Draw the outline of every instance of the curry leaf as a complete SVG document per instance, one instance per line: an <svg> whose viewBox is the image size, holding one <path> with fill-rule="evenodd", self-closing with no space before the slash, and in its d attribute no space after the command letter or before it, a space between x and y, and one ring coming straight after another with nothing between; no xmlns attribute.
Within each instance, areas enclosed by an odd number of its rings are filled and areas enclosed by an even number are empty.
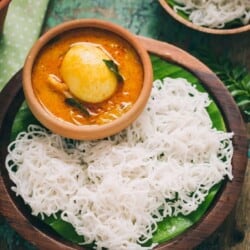
<svg viewBox="0 0 250 250"><path fill-rule="evenodd" d="M212 53L208 52L208 49L200 48L197 52L193 52L197 57L213 70L225 85L233 97L236 103L240 109L246 122L250 122L250 73L244 65L235 64L230 61L226 56L222 56L218 57Z"/></svg>
<svg viewBox="0 0 250 250"><path fill-rule="evenodd" d="M248 105L249 107L250 103L250 99L246 100L248 99L245 99L241 100L238 104L239 107ZM250 111L250 108L249 110L245 110L248 112Z"/></svg>
<svg viewBox="0 0 250 250"><path fill-rule="evenodd" d="M84 237L77 234L73 226L69 223L65 221L60 218L60 213L56 214L57 218L56 220L54 216L48 216L50 217L44 216L43 220L42 218L41 218L45 223L49 225L59 234L64 237L67 235L67 239L72 242L75 243L79 243L84 242Z"/></svg>
<svg viewBox="0 0 250 250"><path fill-rule="evenodd" d="M65 101L65 103L80 110L85 116L90 116L90 114L86 107L80 102L77 100L73 98L66 98Z"/></svg>
<svg viewBox="0 0 250 250"><path fill-rule="evenodd" d="M104 62L111 72L112 71L116 76L118 81L120 82L124 82L124 80L123 76L119 73L119 69L117 65L113 60L109 60L103 59Z"/></svg>
<svg viewBox="0 0 250 250"><path fill-rule="evenodd" d="M248 94L246 90L237 89L233 89L235 90L232 90L231 95L234 97L242 95L242 96L246 95L247 97Z"/></svg>
<svg viewBox="0 0 250 250"><path fill-rule="evenodd" d="M24 102L21 106L19 110L16 115L15 120L12 126L11 141L15 139L19 133L26 130L29 124L36 124L41 125L40 123L33 115L30 111L26 102Z"/></svg>

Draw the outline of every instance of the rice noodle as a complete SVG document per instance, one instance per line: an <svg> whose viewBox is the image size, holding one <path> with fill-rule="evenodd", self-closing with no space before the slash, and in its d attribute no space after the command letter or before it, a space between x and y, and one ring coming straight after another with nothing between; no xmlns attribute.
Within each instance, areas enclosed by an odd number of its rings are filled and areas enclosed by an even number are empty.
<svg viewBox="0 0 250 250"><path fill-rule="evenodd" d="M151 238L157 227L157 223L167 216L186 215L197 209L199 205L203 202L211 187L226 177L233 179L231 161L233 151L231 139L233 134L214 129L206 109L210 102L207 94L199 92L184 79L176 79L166 78L162 81L155 81L151 97L146 108L141 116L130 127L118 134L103 140L89 141L75 141L63 138L38 126L30 125L27 132L23 132L9 145L6 163L10 178L16 184L12 188L16 195L20 195L26 203L31 207L33 215L54 215L58 212L62 212L61 217L73 225L79 235L84 235L86 243L95 242L96 249L127 250L152 249L153 245L147 247L138 245Z"/></svg>
<svg viewBox="0 0 250 250"><path fill-rule="evenodd" d="M249 24L250 20L250 0L175 0L176 3L183 5L184 6L176 5L173 7L176 12L179 10L183 11L189 14L189 18L194 24L202 26L206 26L212 28L224 28L225 24L239 18L243 25Z"/></svg>

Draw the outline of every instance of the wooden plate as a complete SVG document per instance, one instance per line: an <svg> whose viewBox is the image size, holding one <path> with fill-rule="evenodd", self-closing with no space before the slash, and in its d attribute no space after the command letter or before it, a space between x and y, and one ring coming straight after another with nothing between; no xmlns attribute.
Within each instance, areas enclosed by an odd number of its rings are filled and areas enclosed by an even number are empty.
<svg viewBox="0 0 250 250"><path fill-rule="evenodd" d="M245 32L250 31L250 24L235 28L227 29L217 29L209 28L197 25L188 20L187 20L175 12L172 8L166 1L167 0L158 0L161 5L169 15L179 22L190 28L198 31L207 33L211 34L224 35L228 35L237 34Z"/></svg>
<svg viewBox="0 0 250 250"><path fill-rule="evenodd" d="M233 168L233 180L225 184L213 205L200 221L184 233L170 241L157 247L158 250L169 249L191 249L196 246L215 231L215 230L225 219L234 207L239 196L243 181L247 162L247 146L246 129L240 113L233 99L225 87L211 70L195 58L186 52L169 44L142 37L137 37L149 52L159 56L164 59L180 65L192 72L203 84L206 89L211 95L222 112L228 131L234 131L233 143L234 147L234 152L232 160ZM18 110L24 99L21 79L22 71L19 71L10 81L3 90L0 95L0 140L1 144L0 153L0 169L1 173L0 180L0 212L9 221L10 225L26 239L41 249L52 250L56 249L61 250L83 249L82 247L73 244L63 239L47 226L35 217L31 216L30 212L19 197L16 197L10 188L13 184L10 180L5 166L6 148L10 140L11 126Z"/></svg>

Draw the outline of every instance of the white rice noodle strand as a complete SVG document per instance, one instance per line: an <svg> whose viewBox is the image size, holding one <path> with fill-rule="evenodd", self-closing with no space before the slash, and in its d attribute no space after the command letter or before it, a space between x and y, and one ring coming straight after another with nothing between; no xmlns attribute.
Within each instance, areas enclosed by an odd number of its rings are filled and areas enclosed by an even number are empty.
<svg viewBox="0 0 250 250"><path fill-rule="evenodd" d="M175 5L173 9L177 12L179 10L183 11L189 14L189 19L195 24L201 26L206 26L212 28L224 28L225 24L237 19L241 21L243 25L249 24L250 20L250 0L227 0L229 1L221 0L177 0L175 2L184 6Z"/></svg>

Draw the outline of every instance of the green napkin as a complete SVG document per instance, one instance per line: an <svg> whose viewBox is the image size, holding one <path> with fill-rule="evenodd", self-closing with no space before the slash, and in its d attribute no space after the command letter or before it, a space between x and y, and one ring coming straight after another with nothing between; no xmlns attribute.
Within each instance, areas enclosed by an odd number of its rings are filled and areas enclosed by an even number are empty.
<svg viewBox="0 0 250 250"><path fill-rule="evenodd" d="M32 46L39 36L41 31L42 26L44 17L46 12L47 6L49 0L12 0L12 2L10 3L4 26L3 34L0 39L0 91L9 80L23 65L26 56L28 52Z"/></svg>

